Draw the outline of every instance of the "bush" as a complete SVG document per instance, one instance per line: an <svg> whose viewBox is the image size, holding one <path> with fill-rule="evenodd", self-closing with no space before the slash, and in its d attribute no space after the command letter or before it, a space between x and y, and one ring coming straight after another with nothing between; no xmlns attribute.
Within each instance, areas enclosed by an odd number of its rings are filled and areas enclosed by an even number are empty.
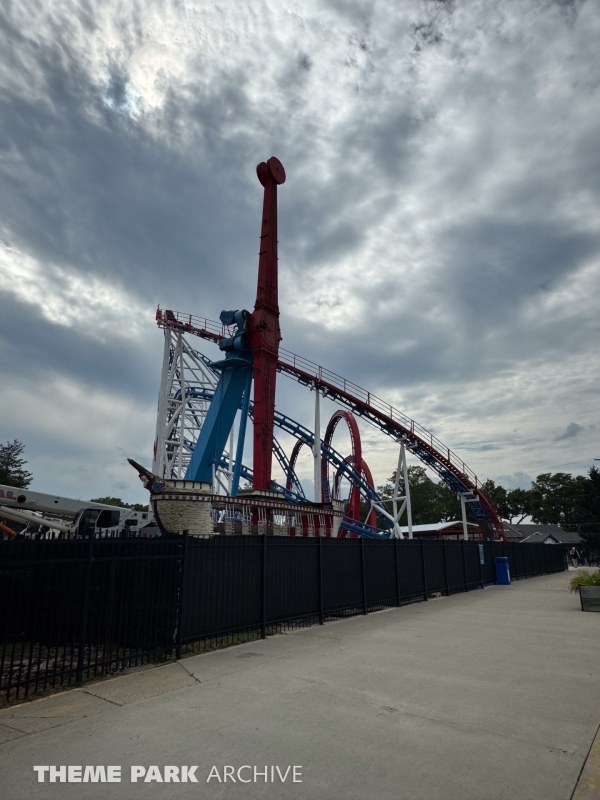
<svg viewBox="0 0 600 800"><path fill-rule="evenodd" d="M569 586L569 591L573 592L577 591L579 586L600 586L600 570L593 572L583 570L571 579Z"/></svg>

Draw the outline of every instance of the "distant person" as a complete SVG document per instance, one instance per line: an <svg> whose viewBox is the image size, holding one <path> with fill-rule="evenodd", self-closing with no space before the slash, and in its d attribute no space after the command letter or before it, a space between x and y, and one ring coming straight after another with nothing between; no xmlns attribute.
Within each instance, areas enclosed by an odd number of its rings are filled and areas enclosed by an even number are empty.
<svg viewBox="0 0 600 800"><path fill-rule="evenodd" d="M578 567L579 565L580 558L580 554L578 550L577 550L575 546L573 546L569 552L569 555L571 559L573 567Z"/></svg>

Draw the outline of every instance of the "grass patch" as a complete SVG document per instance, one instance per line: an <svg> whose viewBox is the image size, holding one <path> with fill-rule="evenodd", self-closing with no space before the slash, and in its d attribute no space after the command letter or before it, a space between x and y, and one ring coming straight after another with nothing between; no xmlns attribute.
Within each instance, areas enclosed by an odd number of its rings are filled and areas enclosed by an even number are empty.
<svg viewBox="0 0 600 800"><path fill-rule="evenodd" d="M236 633L226 634L211 637L187 644L182 646L182 657L187 657L215 651L241 644L262 639L261 629L259 628ZM275 626L267 626L266 631L267 637L274 635L279 632Z"/></svg>

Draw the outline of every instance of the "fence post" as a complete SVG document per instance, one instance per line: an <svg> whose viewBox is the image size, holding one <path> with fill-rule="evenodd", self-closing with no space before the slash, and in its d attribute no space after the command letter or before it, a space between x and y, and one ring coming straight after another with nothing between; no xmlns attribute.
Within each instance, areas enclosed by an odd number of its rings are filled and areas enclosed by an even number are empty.
<svg viewBox="0 0 600 800"><path fill-rule="evenodd" d="M180 661L182 652L182 632L183 610L183 600L184 578L185 567L188 551L188 539L189 531L184 529L183 533L182 548L181 566L179 578L179 592L177 614L176 652L176 659Z"/></svg>
<svg viewBox="0 0 600 800"><path fill-rule="evenodd" d="M423 581L423 587L424 601L428 600L427 582L426 571L425 548L425 540L423 536L421 539L422 571Z"/></svg>
<svg viewBox="0 0 600 800"><path fill-rule="evenodd" d="M443 558L446 587L446 593L449 597L449 585L447 565L446 544L445 540L443 538L442 540Z"/></svg>
<svg viewBox="0 0 600 800"><path fill-rule="evenodd" d="M266 589L267 579L266 581L267 573L267 536L266 532L263 536L262 557L262 593L261 636L262 640L266 638Z"/></svg>
<svg viewBox="0 0 600 800"><path fill-rule="evenodd" d="M366 583L365 560L364 541L364 537L361 536L360 540L361 544L360 550L362 581L363 607L363 614L367 615L367 600Z"/></svg>
<svg viewBox="0 0 600 800"><path fill-rule="evenodd" d="M318 589L319 595L319 624L324 625L323 596L323 552L322 547L323 537L319 536L318 539L318 577L319 585Z"/></svg>
<svg viewBox="0 0 600 800"><path fill-rule="evenodd" d="M89 611L89 603L91 587L91 581L93 561L93 547L94 543L93 532L89 537L89 542L86 572L81 624L76 673L76 682L81 683L83 678L85 643Z"/></svg>
<svg viewBox="0 0 600 800"><path fill-rule="evenodd" d="M462 559L463 563L464 581L465 591L467 592L469 591L468 584L468 579L466 561L465 545L465 541L462 539Z"/></svg>

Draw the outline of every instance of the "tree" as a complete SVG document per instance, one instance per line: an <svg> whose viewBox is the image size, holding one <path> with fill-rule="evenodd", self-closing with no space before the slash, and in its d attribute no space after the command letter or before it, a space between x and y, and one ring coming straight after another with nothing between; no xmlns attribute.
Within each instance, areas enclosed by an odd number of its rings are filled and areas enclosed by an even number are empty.
<svg viewBox="0 0 600 800"><path fill-rule="evenodd" d="M89 501L106 505L110 505L123 508L130 508L131 506L125 503L119 498L110 496L94 498Z"/></svg>
<svg viewBox="0 0 600 800"><path fill-rule="evenodd" d="M481 490L497 507L501 517L508 520L508 507L507 500L508 492L503 486L499 485L497 486L493 480L489 479L481 485Z"/></svg>
<svg viewBox="0 0 600 800"><path fill-rule="evenodd" d="M600 523L600 470L593 466L588 472L588 477L580 501L580 509L581 523Z"/></svg>
<svg viewBox="0 0 600 800"><path fill-rule="evenodd" d="M595 561L600 560L600 470L593 466L588 472L588 478L585 484L583 494L580 501L578 529Z"/></svg>
<svg viewBox="0 0 600 800"><path fill-rule="evenodd" d="M530 490L521 489L507 490L490 479L480 488L496 506L502 519L518 524L527 516L531 516L534 523L551 524L578 530L592 548L600 551L600 470L592 466L587 476L574 476L569 473L545 473L537 476ZM431 480L422 466L410 466L408 470L414 524L420 524L461 519L460 502L455 494L441 482L437 483ZM381 499L392 499L395 479L395 472L386 484L377 488Z"/></svg>
<svg viewBox="0 0 600 800"><path fill-rule="evenodd" d="M518 488L511 490L506 490L502 485L496 485L493 480L488 480L482 484L481 489L496 506L501 518L513 524L519 524L525 518L531 514L531 491Z"/></svg>
<svg viewBox="0 0 600 800"><path fill-rule="evenodd" d="M123 508L128 508L137 511L147 512L149 509L149 505L135 504L128 504L124 502L119 498L108 496L107 497L103 497L91 499L90 502L98 503L106 505L110 505Z"/></svg>
<svg viewBox="0 0 600 800"><path fill-rule="evenodd" d="M460 502L456 494L441 482L435 482L429 478L424 467L418 466L408 466L408 475L411 503L412 521L414 525L425 524L455 520L461 518L461 509ZM395 471L386 484L377 488L380 498L390 500L393 495L396 476ZM386 507L391 510L389 503ZM403 485L401 481L400 492Z"/></svg>
<svg viewBox="0 0 600 800"><path fill-rule="evenodd" d="M25 470L24 465L28 462L20 457L24 450L24 444L15 439L12 443L8 441L5 445L0 445L0 483L17 488L27 488L30 484L33 477L32 473Z"/></svg>
<svg viewBox="0 0 600 800"><path fill-rule="evenodd" d="M574 477L569 473L545 473L537 476L530 491L530 510L532 518L535 523L570 526L587 521L583 503L587 493L587 484L590 479L583 476Z"/></svg>
<svg viewBox="0 0 600 800"><path fill-rule="evenodd" d="M515 520L517 525L523 521L527 516L531 515L532 509L532 498L531 491L520 488L516 488L507 492L506 503L505 508L506 516L501 513L501 516L512 524Z"/></svg>

